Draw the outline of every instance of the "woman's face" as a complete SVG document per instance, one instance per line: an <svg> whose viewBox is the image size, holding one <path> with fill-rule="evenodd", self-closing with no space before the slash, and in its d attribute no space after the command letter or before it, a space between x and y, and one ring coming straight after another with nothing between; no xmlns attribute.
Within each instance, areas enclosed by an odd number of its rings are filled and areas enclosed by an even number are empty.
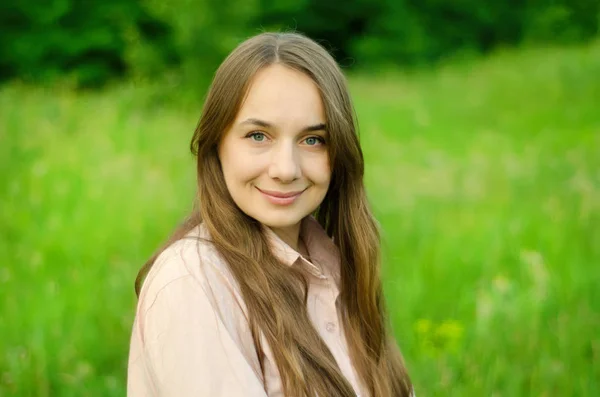
<svg viewBox="0 0 600 397"><path fill-rule="evenodd" d="M326 195L331 177L327 145L326 119L323 105L319 91L313 80L304 74L281 65L274 64L259 71L252 80L248 94L233 123L220 142L219 155L226 185L234 201L243 212L277 232L290 236L297 235L301 219L315 211Z"/></svg>

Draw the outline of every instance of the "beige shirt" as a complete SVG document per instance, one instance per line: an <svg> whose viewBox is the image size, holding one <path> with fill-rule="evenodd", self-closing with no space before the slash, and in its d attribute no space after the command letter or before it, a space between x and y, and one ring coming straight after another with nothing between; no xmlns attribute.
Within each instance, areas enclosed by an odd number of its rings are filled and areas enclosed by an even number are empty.
<svg viewBox="0 0 600 397"><path fill-rule="evenodd" d="M196 237L209 238L206 229L201 225L188 234L188 238L180 240L169 247L159 256L144 282L137 307L131 341L128 370L128 397L168 396L179 397L205 396L216 397L278 397L283 396L281 380L276 364L266 340L262 341L265 354L263 376L248 324L247 311L238 286L226 263L210 243L199 242ZM367 395L359 384L351 362L340 319L338 303L340 263L338 249L313 217L307 217L302 221L301 236L307 246L310 262L286 244L269 229L265 228L274 254L283 262L290 266L302 266L307 272L309 283L307 309L314 326L329 348L344 375L360 397Z"/></svg>

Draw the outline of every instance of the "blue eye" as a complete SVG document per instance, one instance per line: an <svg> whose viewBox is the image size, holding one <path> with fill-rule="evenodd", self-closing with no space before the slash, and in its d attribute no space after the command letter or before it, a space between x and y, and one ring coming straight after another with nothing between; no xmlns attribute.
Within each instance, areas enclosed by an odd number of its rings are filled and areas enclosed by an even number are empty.
<svg viewBox="0 0 600 397"><path fill-rule="evenodd" d="M263 142L266 138L265 134L260 132L253 132L249 134L246 136L256 142Z"/></svg>
<svg viewBox="0 0 600 397"><path fill-rule="evenodd" d="M324 143L324 142L323 138L313 136L305 139L306 144L310 146L313 146Z"/></svg>

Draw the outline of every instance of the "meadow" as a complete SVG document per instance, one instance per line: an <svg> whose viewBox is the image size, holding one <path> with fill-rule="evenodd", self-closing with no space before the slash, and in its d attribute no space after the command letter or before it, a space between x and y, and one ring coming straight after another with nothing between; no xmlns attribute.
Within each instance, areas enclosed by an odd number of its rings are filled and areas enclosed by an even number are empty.
<svg viewBox="0 0 600 397"><path fill-rule="evenodd" d="M367 165L366 181L372 205L382 227L384 243L384 282L391 320L419 396L600 396L600 42L589 45L570 48L541 48L499 52L480 60L452 60L431 70L374 72L350 76ZM36 87L15 83L0 88L0 389L0 396L125 396L127 356L135 303L133 282L138 269L191 207L195 188L194 162L187 146L200 113L203 91L193 92L180 101L176 95L160 95L160 88L124 82L99 92L75 92L69 89Z"/></svg>

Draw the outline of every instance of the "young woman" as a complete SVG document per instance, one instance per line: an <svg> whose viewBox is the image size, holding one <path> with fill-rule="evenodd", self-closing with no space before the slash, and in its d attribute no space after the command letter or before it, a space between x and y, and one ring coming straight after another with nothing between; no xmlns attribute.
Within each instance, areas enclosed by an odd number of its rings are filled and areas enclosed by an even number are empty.
<svg viewBox="0 0 600 397"><path fill-rule="evenodd" d="M132 336L128 372L128 396L210 397L309 396L334 397L341 396L409 396L412 388L398 349L386 322L380 274L380 245L377 225L368 207L363 180L364 164L346 81L334 60L320 45L302 35L289 33L263 33L240 44L219 67L205 102L202 115L190 145L197 156L198 208L167 242L166 247L145 265L135 282L139 299Z"/></svg>

